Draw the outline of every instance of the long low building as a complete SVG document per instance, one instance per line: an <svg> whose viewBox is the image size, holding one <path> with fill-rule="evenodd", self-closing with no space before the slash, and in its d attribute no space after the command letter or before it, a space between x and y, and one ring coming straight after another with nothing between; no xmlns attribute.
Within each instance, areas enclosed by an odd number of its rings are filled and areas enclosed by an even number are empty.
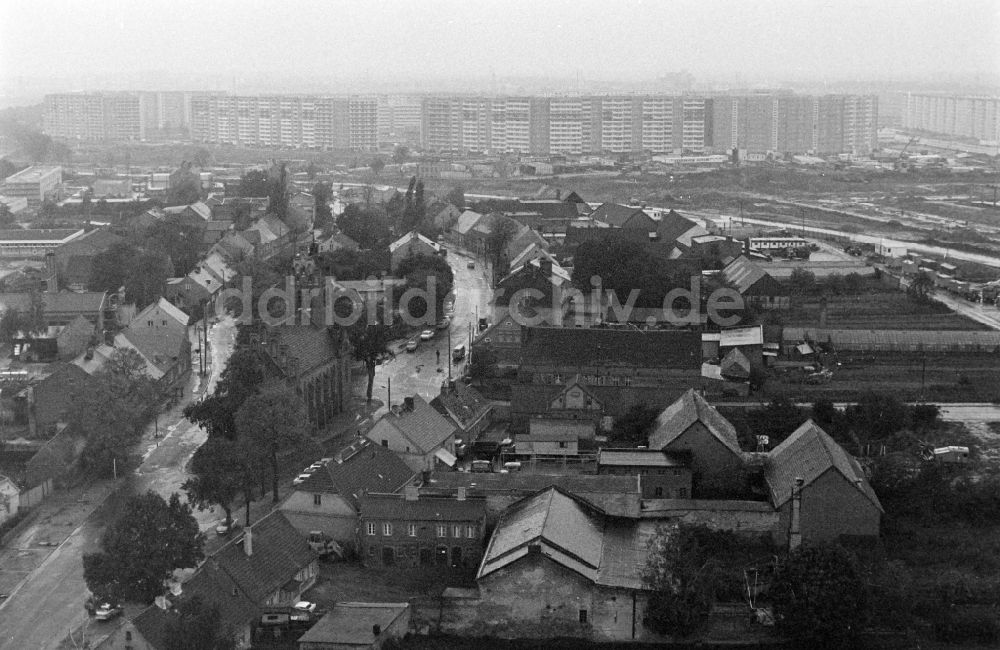
<svg viewBox="0 0 1000 650"><path fill-rule="evenodd" d="M22 229L0 230L0 257L17 258L44 257L48 252L53 252L59 247L84 235L84 229Z"/></svg>
<svg viewBox="0 0 1000 650"><path fill-rule="evenodd" d="M791 355L797 346L803 343L829 344L837 351L871 352L946 352L985 353L1000 354L1000 331L980 331L890 330L824 329L787 327L782 331L782 350L787 355Z"/></svg>

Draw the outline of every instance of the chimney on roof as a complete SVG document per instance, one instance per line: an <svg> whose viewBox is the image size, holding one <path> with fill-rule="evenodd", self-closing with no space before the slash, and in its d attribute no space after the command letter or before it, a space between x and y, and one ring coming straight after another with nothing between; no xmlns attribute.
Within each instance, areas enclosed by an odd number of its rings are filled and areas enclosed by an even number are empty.
<svg viewBox="0 0 1000 650"><path fill-rule="evenodd" d="M170 604L165 595L158 595L154 600L154 605L163 610L169 610Z"/></svg>
<svg viewBox="0 0 1000 650"><path fill-rule="evenodd" d="M462 501L466 500L467 494L467 488L464 486L459 486L457 489L457 493L456 498L458 501Z"/></svg>
<svg viewBox="0 0 1000 650"><path fill-rule="evenodd" d="M794 484L792 490L792 497L791 512L788 547L791 552L801 545L802 539L800 525L801 495L801 491L804 481L801 477L795 477Z"/></svg>
<svg viewBox="0 0 1000 650"><path fill-rule="evenodd" d="M404 411L413 411L415 407L414 397L410 396L408 397L404 397Z"/></svg>
<svg viewBox="0 0 1000 650"><path fill-rule="evenodd" d="M419 492L417 486L413 485L406 485L404 488L404 501L417 501L419 498Z"/></svg>
<svg viewBox="0 0 1000 650"><path fill-rule="evenodd" d="M528 554L541 554L541 546L538 544L528 544Z"/></svg>
<svg viewBox="0 0 1000 650"><path fill-rule="evenodd" d="M372 627L372 632L373 636L377 638L381 633L381 626L378 624L373 624Z"/></svg>
<svg viewBox="0 0 1000 650"><path fill-rule="evenodd" d="M104 330L104 341L106 345L113 347L114 345L114 332L110 330Z"/></svg>
<svg viewBox="0 0 1000 650"><path fill-rule="evenodd" d="M557 200L561 200L561 193L562 195L561 189L557 189L556 192L556 198Z"/></svg>
<svg viewBox="0 0 1000 650"><path fill-rule="evenodd" d="M243 541L243 548L245 553L248 557L252 556L252 530L250 526L247 526L245 530Z"/></svg>
<svg viewBox="0 0 1000 650"><path fill-rule="evenodd" d="M544 278L550 278L552 274L553 264L551 258L547 256L543 255L539 260L539 266L541 273Z"/></svg>

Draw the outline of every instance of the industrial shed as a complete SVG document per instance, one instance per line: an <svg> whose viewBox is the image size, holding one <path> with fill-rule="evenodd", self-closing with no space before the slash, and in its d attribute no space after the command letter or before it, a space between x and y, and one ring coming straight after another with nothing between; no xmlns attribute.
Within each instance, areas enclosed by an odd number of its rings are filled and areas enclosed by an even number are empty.
<svg viewBox="0 0 1000 650"><path fill-rule="evenodd" d="M782 335L782 350L785 356L794 356L796 347L803 343L814 343L829 344L834 351L867 352L937 352L988 353L1000 354L1000 331L970 331L898 330L866 330L795 328L784 328Z"/></svg>

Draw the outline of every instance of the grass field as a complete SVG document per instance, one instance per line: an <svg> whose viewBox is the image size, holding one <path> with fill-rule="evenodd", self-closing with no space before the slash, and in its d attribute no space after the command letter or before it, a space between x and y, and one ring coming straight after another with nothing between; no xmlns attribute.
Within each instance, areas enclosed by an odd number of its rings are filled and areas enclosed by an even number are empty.
<svg viewBox="0 0 1000 650"><path fill-rule="evenodd" d="M950 311L946 306L936 302L919 303L909 298L905 293L898 291L881 290L857 295L837 296L828 296L826 329L905 330L986 330L987 326ZM793 298L792 309L777 316L783 325L794 327L820 327L820 298L811 296L803 299Z"/></svg>

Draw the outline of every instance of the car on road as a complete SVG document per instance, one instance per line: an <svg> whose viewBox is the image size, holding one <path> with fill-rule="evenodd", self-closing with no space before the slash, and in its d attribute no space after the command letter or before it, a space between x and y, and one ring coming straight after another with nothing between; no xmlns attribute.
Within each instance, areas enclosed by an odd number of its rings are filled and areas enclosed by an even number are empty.
<svg viewBox="0 0 1000 650"><path fill-rule="evenodd" d="M451 316L447 316L438 321L436 328L439 330L443 330L448 329L451 323Z"/></svg>
<svg viewBox="0 0 1000 650"><path fill-rule="evenodd" d="M469 261L467 264L467 268L470 269L475 269L475 262L473 261Z"/></svg>
<svg viewBox="0 0 1000 650"><path fill-rule="evenodd" d="M236 530L240 527L239 521L234 518L228 523L224 520L219 523L215 528L216 534L220 536L225 536Z"/></svg>
<svg viewBox="0 0 1000 650"><path fill-rule="evenodd" d="M419 338L415 338L410 340L406 342L405 348L407 352L415 352L419 345Z"/></svg>
<svg viewBox="0 0 1000 650"><path fill-rule="evenodd" d="M431 329L428 329L421 332L420 337L421 341L429 341L434 338L435 331Z"/></svg>
<svg viewBox="0 0 1000 650"><path fill-rule="evenodd" d="M108 603L104 603L95 610L95 618L99 621L108 621L122 614L122 609L120 606Z"/></svg>

